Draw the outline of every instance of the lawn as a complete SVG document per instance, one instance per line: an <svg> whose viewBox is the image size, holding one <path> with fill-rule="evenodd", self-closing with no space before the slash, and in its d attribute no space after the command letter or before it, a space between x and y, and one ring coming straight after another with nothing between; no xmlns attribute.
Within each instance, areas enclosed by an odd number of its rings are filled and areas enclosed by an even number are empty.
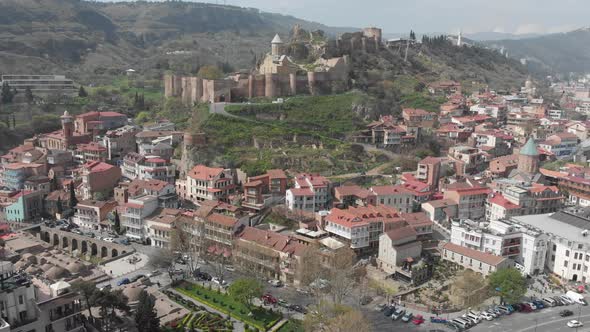
<svg viewBox="0 0 590 332"><path fill-rule="evenodd" d="M179 286L175 287L175 290L198 301L208 305L222 312L240 320L252 326L264 331L276 324L282 317L280 313L267 310L263 308L256 307L251 311L245 304L237 301L228 295L223 293L219 293L215 290L209 289L193 283L183 281ZM253 312L251 316L248 315L250 311Z"/></svg>
<svg viewBox="0 0 590 332"><path fill-rule="evenodd" d="M303 327L303 325L301 321L293 319L291 319L277 330L279 332L303 332L305 331Z"/></svg>

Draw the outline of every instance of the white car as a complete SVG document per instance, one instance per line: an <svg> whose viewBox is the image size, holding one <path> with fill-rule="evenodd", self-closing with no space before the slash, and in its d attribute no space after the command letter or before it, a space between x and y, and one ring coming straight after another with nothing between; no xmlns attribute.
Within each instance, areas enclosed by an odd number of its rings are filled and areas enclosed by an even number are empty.
<svg viewBox="0 0 590 332"><path fill-rule="evenodd" d="M103 238L102 240L107 242L111 242L111 243L115 241L114 238Z"/></svg>
<svg viewBox="0 0 590 332"><path fill-rule="evenodd" d="M575 320L572 320L567 323L567 325L568 327L573 328L578 328L583 326L583 323L579 321Z"/></svg>
<svg viewBox="0 0 590 332"><path fill-rule="evenodd" d="M225 270L232 272L236 271L235 270L235 268L233 266L229 265L227 266L225 266Z"/></svg>
<svg viewBox="0 0 590 332"><path fill-rule="evenodd" d="M212 283L213 282L221 286L226 285L227 283L226 281L222 279L217 277L213 277L212 279Z"/></svg>
<svg viewBox="0 0 590 332"><path fill-rule="evenodd" d="M279 280L275 279L273 280L269 280L268 282L271 286L276 287L280 287L282 286L282 282Z"/></svg>
<svg viewBox="0 0 590 332"><path fill-rule="evenodd" d="M494 318L494 316L489 313L490 312L482 312L480 315L480 316L485 319L489 321L493 320Z"/></svg>

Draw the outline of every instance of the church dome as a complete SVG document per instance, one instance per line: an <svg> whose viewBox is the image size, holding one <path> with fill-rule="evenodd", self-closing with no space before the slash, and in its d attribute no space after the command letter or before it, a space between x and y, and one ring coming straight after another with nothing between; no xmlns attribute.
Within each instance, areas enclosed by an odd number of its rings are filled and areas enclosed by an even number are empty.
<svg viewBox="0 0 590 332"><path fill-rule="evenodd" d="M539 156L538 151L535 143L533 138L531 136L527 142L521 149L520 151L520 155L531 156Z"/></svg>

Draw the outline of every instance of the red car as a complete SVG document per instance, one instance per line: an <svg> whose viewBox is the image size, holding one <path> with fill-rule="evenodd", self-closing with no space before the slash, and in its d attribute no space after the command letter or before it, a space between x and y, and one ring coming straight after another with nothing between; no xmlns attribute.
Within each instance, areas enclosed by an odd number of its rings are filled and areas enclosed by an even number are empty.
<svg viewBox="0 0 590 332"><path fill-rule="evenodd" d="M422 315L417 315L413 318L412 323L416 325L420 325L420 324L424 323L425 320Z"/></svg>
<svg viewBox="0 0 590 332"><path fill-rule="evenodd" d="M261 299L264 303L268 305L269 304L273 304L273 305L277 303L278 301L277 299L272 296L272 295L267 293L261 297Z"/></svg>

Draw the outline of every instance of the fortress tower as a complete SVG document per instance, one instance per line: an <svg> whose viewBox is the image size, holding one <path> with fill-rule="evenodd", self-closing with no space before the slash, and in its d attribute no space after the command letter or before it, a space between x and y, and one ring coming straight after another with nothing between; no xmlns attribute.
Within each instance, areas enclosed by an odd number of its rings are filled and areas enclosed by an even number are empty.
<svg viewBox="0 0 590 332"><path fill-rule="evenodd" d="M539 154L534 140L531 136L526 144L520 149L518 161L518 170L523 173L534 174L538 172L539 168Z"/></svg>
<svg viewBox="0 0 590 332"><path fill-rule="evenodd" d="M274 56L279 56L283 54L283 48L284 44L279 35L277 33L271 42L271 55Z"/></svg>

